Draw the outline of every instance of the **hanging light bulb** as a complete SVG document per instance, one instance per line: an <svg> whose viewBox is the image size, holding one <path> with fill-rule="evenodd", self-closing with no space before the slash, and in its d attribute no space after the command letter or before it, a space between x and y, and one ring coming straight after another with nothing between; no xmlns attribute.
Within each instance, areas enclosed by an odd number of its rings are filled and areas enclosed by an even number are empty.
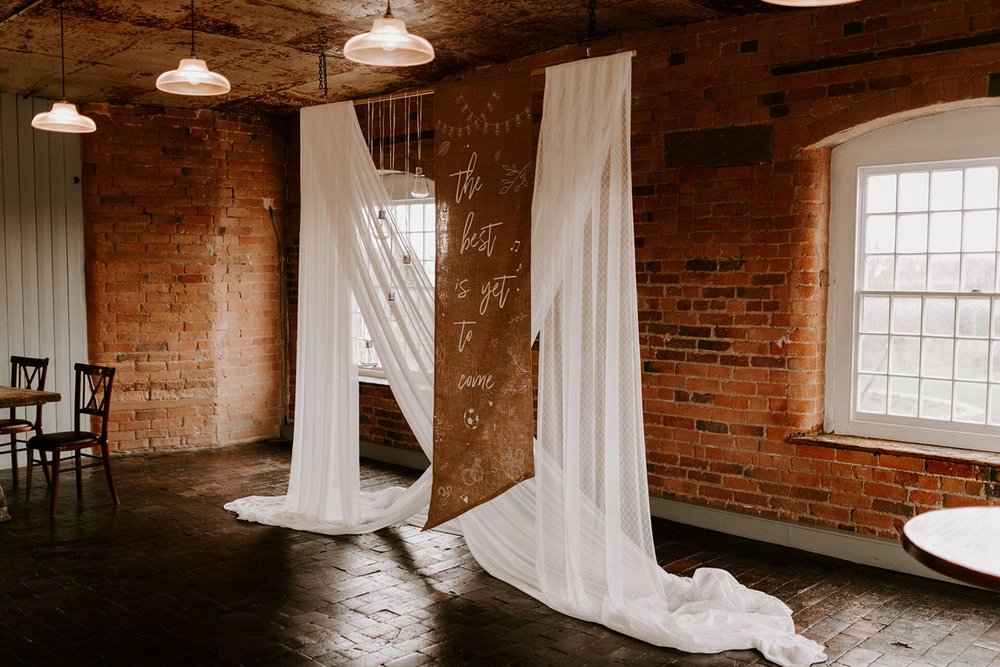
<svg viewBox="0 0 1000 667"><path fill-rule="evenodd" d="M55 102L50 111L37 113L33 118L31 124L36 129L47 131L69 133L87 133L96 131L96 123L90 118L79 113L75 104L70 103L66 100L65 85L64 13L62 0L59 1L60 35L61 85L62 96L59 102Z"/></svg>
<svg viewBox="0 0 1000 667"><path fill-rule="evenodd" d="M361 367L370 369L375 368L380 364L372 341L369 339L364 339L359 355L358 364Z"/></svg>
<svg viewBox="0 0 1000 667"><path fill-rule="evenodd" d="M418 166L415 170L411 184L410 191L411 196L422 199L428 197L430 192L426 175L424 173L422 168Z"/></svg>
<svg viewBox="0 0 1000 667"><path fill-rule="evenodd" d="M412 66L424 64L434 59L434 49L426 39L408 32L404 21L394 18L391 9L391 0L388 0L386 12L382 18L375 19L370 31L353 36L346 43L343 50L345 58L363 64L385 66Z"/></svg>
<svg viewBox="0 0 1000 667"><path fill-rule="evenodd" d="M379 208L373 230L373 235L376 239L383 240L387 239L389 236L389 225L385 210Z"/></svg>
<svg viewBox="0 0 1000 667"><path fill-rule="evenodd" d="M191 56L180 60L178 68L160 74L156 81L156 88L164 92L180 95L199 96L221 95L229 92L231 88L230 83L226 77L220 74L209 70L205 61L196 57L195 46L195 27L194 0L191 0L190 10L191 18Z"/></svg>
<svg viewBox="0 0 1000 667"><path fill-rule="evenodd" d="M396 321L397 310L398 304L396 300L396 293L391 289L386 292L386 314L389 321L392 322Z"/></svg>
<svg viewBox="0 0 1000 667"><path fill-rule="evenodd" d="M401 262L401 274L404 284L411 285L415 282L415 269L411 257L408 253L404 253Z"/></svg>

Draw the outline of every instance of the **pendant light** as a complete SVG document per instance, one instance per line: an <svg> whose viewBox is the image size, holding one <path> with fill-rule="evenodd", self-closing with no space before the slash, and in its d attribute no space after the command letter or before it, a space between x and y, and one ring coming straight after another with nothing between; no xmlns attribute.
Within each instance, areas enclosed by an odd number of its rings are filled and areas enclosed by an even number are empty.
<svg viewBox="0 0 1000 667"><path fill-rule="evenodd" d="M34 116L31 123L34 128L46 131L69 133L87 133L96 131L96 123L89 117L79 114L75 104L67 102L65 91L65 64L63 0L59 0L60 38L61 84L61 98L59 102L55 102L49 112L42 112Z"/></svg>
<svg viewBox="0 0 1000 667"><path fill-rule="evenodd" d="M344 47L344 58L363 64L385 66L412 66L424 64L434 59L434 50L430 42L421 37L408 32L404 21L394 18L391 9L391 0L387 0L387 8L383 17L375 19L369 32L356 35L348 40Z"/></svg>
<svg viewBox="0 0 1000 667"><path fill-rule="evenodd" d="M191 18L191 57L181 59L178 68L163 73L156 79L156 88L164 92L178 95L201 96L221 95L229 92L231 88L230 83L226 77L220 74L209 70L205 61L196 57L195 46L195 21L194 0L191 0L190 14Z"/></svg>
<svg viewBox="0 0 1000 667"><path fill-rule="evenodd" d="M770 4L791 7L820 7L842 5L854 3L861 0L763 0L763 2Z"/></svg>

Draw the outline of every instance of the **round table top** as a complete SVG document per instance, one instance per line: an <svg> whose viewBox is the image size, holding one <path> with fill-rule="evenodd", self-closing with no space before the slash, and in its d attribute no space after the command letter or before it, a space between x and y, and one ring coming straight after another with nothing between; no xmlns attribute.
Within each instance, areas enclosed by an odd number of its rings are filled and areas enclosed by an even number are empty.
<svg viewBox="0 0 1000 667"><path fill-rule="evenodd" d="M930 511L910 519L904 526L903 544L907 552L923 564L938 572L959 580L1000 591L1000 507L963 507Z"/></svg>

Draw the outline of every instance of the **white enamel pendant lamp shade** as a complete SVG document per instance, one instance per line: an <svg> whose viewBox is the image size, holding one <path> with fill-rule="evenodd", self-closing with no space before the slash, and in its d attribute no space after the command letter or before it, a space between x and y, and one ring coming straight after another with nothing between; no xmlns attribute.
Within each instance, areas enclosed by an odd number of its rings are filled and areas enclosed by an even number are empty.
<svg viewBox="0 0 1000 667"><path fill-rule="evenodd" d="M34 128L46 131L68 133L87 133L96 131L96 123L90 118L79 113L75 104L70 103L66 100L65 89L65 42L64 19L62 0L59 1L60 36L61 88L62 94L59 102L54 103L50 111L37 114L33 117L31 124Z"/></svg>
<svg viewBox="0 0 1000 667"><path fill-rule="evenodd" d="M434 59L434 49L428 40L408 32L405 22L392 16L391 0L387 4L386 12L382 18L376 18L369 32L356 35L348 40L344 47L344 56L349 60L363 64L394 67L422 65Z"/></svg>
<svg viewBox="0 0 1000 667"><path fill-rule="evenodd" d="M191 0L190 6L191 22L191 57L181 59L178 68L163 73L156 79L156 88L166 93L189 96L208 96L225 94L229 92L231 88L230 83L226 77L209 69L205 61L196 57L195 52L195 25L194 0Z"/></svg>

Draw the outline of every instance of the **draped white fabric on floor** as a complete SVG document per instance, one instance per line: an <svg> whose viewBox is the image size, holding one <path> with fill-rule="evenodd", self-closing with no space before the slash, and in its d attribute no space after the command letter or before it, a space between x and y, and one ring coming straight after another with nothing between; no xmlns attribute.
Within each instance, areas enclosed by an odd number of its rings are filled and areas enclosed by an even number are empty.
<svg viewBox="0 0 1000 667"><path fill-rule="evenodd" d="M630 177L630 56L621 55L548 68L532 218L532 329L541 339L536 477L456 520L474 556L487 571L566 614L596 622L651 643L699 653L753 647L778 664L802 667L825 659L821 646L796 634L789 609L776 598L745 588L723 570L702 567L690 580L665 573L656 563L650 526L641 404ZM388 205L350 103L304 109L302 115L302 214L298 360L293 467L287 497L248 497L226 505L243 519L331 534L368 532L404 520L427 505L430 475L426 473L409 489L367 493L358 489L357 380L347 338L348 284L354 289L395 394L424 451L431 457L433 330L432 295L425 279L403 290L396 274L402 241L395 229L385 241L373 238L371 212ZM394 319L386 315L382 290L395 285L401 310Z"/></svg>

